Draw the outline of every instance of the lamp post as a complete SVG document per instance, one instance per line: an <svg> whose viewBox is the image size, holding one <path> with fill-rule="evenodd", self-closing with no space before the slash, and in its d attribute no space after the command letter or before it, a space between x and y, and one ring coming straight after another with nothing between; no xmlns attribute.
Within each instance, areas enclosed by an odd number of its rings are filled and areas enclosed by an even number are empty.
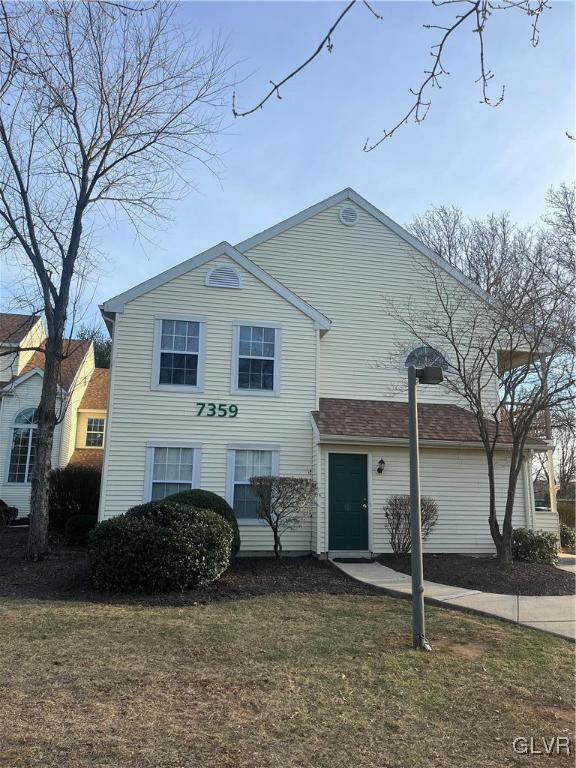
<svg viewBox="0 0 576 768"><path fill-rule="evenodd" d="M417 400L416 387L418 382L425 385L435 385L443 382L443 373L441 367L431 366L417 369L414 365L409 365L408 370L408 401L409 435L410 483L411 532L412 613L413 644L416 649L430 651L431 647L426 639L425 630L423 570L420 491L418 432Z"/></svg>

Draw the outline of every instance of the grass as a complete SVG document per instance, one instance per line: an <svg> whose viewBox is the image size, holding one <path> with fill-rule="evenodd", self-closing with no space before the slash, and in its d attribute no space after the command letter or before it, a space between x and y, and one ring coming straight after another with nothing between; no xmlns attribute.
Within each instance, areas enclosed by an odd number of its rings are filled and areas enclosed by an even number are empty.
<svg viewBox="0 0 576 768"><path fill-rule="evenodd" d="M533 631L459 613L430 609L428 627L435 651L428 655L409 649L410 619L408 604L385 597L293 594L178 608L12 600L0 601L0 766L163 768L229 767L344 768L435 766L490 767L531 760L512 752L513 737L573 735L572 681L573 647L564 640ZM554 756L546 764L572 764L572 757Z"/></svg>

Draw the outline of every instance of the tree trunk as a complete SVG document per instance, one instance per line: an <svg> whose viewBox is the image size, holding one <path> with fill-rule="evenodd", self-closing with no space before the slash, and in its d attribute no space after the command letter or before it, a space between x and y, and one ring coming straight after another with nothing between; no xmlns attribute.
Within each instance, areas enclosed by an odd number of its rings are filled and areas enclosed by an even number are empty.
<svg viewBox="0 0 576 768"><path fill-rule="evenodd" d="M275 528L273 528L274 542L274 551L276 559L280 559L282 550L281 539L278 530Z"/></svg>
<svg viewBox="0 0 576 768"><path fill-rule="evenodd" d="M523 462L522 453L513 449L510 464L510 468L504 518L502 529L500 548L498 550L498 557L501 565L508 565L513 562L512 549L512 536L513 532L512 519L516 491L518 478Z"/></svg>
<svg viewBox="0 0 576 768"><path fill-rule="evenodd" d="M36 434L35 460L33 469L30 505L30 522L26 554L26 559L33 561L43 560L48 548L48 501L49 479L51 468L51 458L56 420L56 402L62 351L62 333L57 340L48 340L46 350L42 391L37 413L38 423Z"/></svg>
<svg viewBox="0 0 576 768"><path fill-rule="evenodd" d="M490 532L498 555L499 561L502 545L502 536L496 513L496 503L495 480L493 454L489 449L486 449L486 455L489 485L489 524Z"/></svg>

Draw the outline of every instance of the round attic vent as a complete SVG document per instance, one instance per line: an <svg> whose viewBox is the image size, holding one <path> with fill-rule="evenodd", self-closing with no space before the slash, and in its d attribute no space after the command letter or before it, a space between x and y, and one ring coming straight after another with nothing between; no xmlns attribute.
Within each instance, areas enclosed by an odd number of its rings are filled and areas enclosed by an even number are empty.
<svg viewBox="0 0 576 768"><path fill-rule="evenodd" d="M339 218L342 223L347 226L352 226L356 224L358 219L358 212L356 208L348 206L339 209Z"/></svg>

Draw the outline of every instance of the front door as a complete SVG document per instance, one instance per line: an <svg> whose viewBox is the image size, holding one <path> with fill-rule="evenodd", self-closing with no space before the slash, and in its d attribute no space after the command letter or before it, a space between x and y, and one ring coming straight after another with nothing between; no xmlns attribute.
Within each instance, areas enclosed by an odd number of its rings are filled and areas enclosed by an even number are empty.
<svg viewBox="0 0 576 768"><path fill-rule="evenodd" d="M362 454L329 453L329 550L351 550L366 551L368 547L368 519L367 456Z"/></svg>

